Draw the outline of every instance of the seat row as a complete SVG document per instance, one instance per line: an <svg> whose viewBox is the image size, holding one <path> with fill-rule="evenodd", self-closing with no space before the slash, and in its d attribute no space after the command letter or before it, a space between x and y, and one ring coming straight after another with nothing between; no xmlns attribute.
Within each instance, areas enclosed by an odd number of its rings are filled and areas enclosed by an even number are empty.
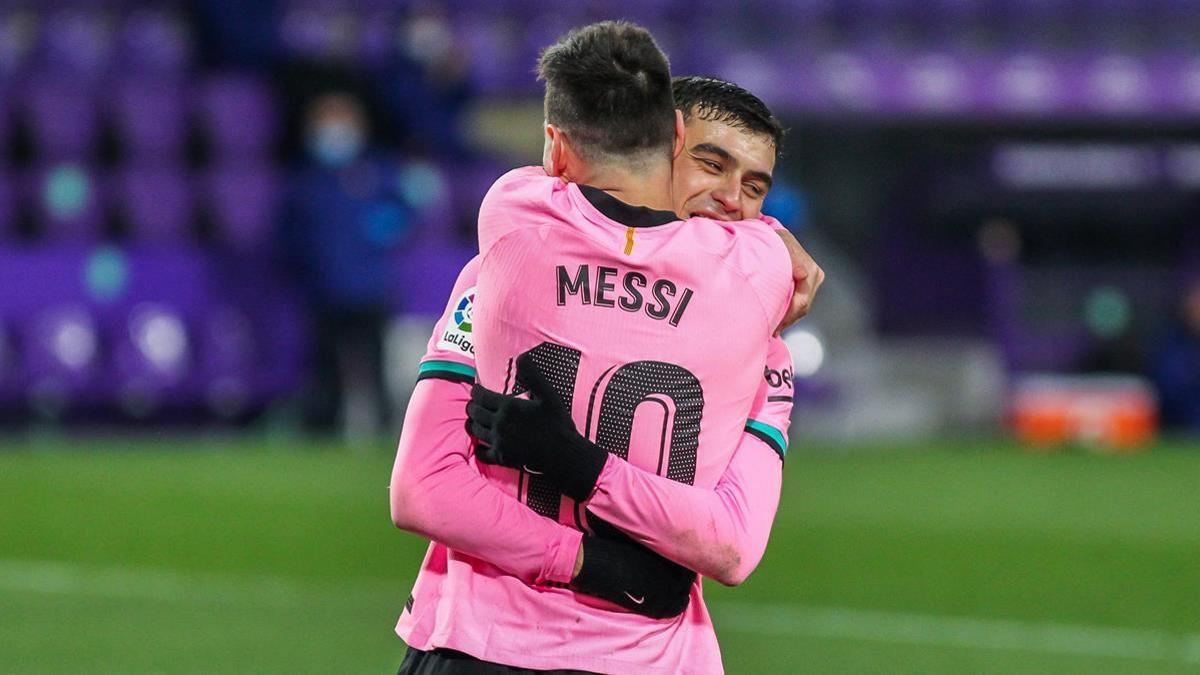
<svg viewBox="0 0 1200 675"><path fill-rule="evenodd" d="M207 408L223 416L235 416L257 404L294 389L300 377L305 321L293 298L277 280L226 266L211 256L182 251L133 254L113 249L64 248L37 252L0 251L0 283L7 291L0 299L0 411L30 409L50 417L115 405L138 417L171 408Z"/></svg>
<svg viewBox="0 0 1200 675"><path fill-rule="evenodd" d="M95 155L106 129L111 131L124 154L135 159L148 158L170 159L184 157L190 135L197 132L216 158L262 157L269 153L279 134L279 109L271 89L255 76L247 73L213 74L196 81L131 76L100 86L91 86L51 73L38 73L19 83L0 84L0 142L10 141L17 128L24 129L30 139L32 154L44 161Z"/></svg>
<svg viewBox="0 0 1200 675"><path fill-rule="evenodd" d="M0 171L0 241L30 239L41 241L95 241L112 236L115 222L118 235L133 241L174 243L192 240L205 225L212 230L209 234L239 250L256 251L269 247L278 222L283 183L278 170L266 163L228 163L195 173L171 164L131 165L104 172L82 163L67 162L32 167L26 170Z"/></svg>

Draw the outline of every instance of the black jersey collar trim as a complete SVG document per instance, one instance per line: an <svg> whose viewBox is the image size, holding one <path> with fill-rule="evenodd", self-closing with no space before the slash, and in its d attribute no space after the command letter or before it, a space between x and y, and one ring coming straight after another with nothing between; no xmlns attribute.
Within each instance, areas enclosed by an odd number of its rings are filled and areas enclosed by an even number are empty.
<svg viewBox="0 0 1200 675"><path fill-rule="evenodd" d="M579 185L580 192L594 208L609 219L633 228L652 227L663 225L680 220L676 214L669 211L657 210L646 207L630 205L597 188L585 185Z"/></svg>

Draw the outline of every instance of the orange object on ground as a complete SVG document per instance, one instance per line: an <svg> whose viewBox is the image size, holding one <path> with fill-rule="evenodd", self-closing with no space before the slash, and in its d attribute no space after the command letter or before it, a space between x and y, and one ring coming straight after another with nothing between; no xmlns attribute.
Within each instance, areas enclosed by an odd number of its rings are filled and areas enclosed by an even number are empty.
<svg viewBox="0 0 1200 675"><path fill-rule="evenodd" d="M1145 447L1155 438L1158 430L1158 404L1156 395L1147 381L1136 376L1096 375L1072 376L1036 375L1023 378L1015 384L1010 405L1010 423L1019 440L1041 449L1050 449L1076 441L1112 452L1132 452Z"/></svg>

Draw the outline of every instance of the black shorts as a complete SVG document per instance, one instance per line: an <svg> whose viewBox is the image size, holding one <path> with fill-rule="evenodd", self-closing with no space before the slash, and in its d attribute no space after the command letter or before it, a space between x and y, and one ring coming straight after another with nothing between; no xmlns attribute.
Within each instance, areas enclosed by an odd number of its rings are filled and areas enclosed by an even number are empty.
<svg viewBox="0 0 1200 675"><path fill-rule="evenodd" d="M424 651L409 647L398 671L398 675L532 675L540 673L555 675L588 675L585 671L571 670L554 670L544 671L521 668L483 661L465 653L446 649L439 649Z"/></svg>

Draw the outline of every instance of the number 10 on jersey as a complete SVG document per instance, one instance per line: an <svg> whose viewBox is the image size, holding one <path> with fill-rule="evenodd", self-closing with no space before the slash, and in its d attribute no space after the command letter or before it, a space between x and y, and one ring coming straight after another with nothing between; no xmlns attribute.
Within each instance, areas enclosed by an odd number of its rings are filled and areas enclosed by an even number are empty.
<svg viewBox="0 0 1200 675"><path fill-rule="evenodd" d="M689 485L694 483L701 418L704 405L703 391L698 378L681 366L660 361L642 360L609 367L590 388L583 434L602 448L628 460L636 410L643 405L657 405L662 407L662 425L656 446L638 452L657 451L657 467L652 467L658 474ZM544 342L526 352L540 373L559 396L568 412L572 410L582 352L573 348L549 342ZM524 499L530 507L546 517L557 518L561 495L543 479L522 472L521 480L529 480ZM504 392L513 395L524 393L528 388L515 374L515 358L510 360Z"/></svg>

